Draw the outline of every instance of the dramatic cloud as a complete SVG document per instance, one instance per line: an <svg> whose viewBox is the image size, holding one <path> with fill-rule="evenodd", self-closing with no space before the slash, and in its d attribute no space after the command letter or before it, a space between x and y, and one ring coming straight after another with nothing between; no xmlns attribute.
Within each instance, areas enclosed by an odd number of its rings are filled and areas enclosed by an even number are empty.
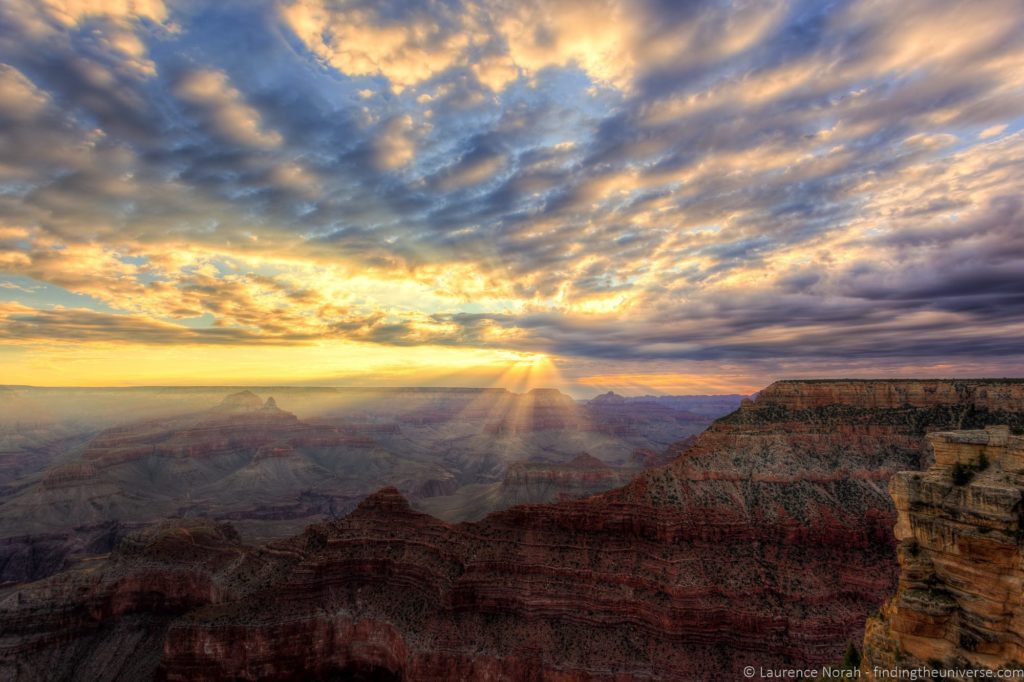
<svg viewBox="0 0 1024 682"><path fill-rule="evenodd" d="M275 146L281 143L281 137L276 132L264 130L258 111L245 103L240 93L229 84L227 77L223 72L211 70L190 72L180 81L174 91L181 100L195 106L217 134L229 140L242 145L257 146Z"/></svg>
<svg viewBox="0 0 1024 682"><path fill-rule="evenodd" d="M121 344L127 357L146 348L252 347L253 358L278 347L298 354L353 343L391 353L395 363L425 349L496 359L550 357L569 383L584 387L755 386L779 374L1019 374L1024 347L1024 5L1018 0L967 3L950 0L745 2L426 0L415 2L296 0L185 2L13 0L0 6L0 337L7 346L45 354Z"/></svg>

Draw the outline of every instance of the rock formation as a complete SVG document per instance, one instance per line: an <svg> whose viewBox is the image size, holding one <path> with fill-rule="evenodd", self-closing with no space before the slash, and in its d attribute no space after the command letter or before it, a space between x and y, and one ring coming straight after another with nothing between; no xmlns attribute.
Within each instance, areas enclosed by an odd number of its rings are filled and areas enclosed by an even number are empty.
<svg viewBox="0 0 1024 682"><path fill-rule="evenodd" d="M705 424L666 417L661 409L633 408L617 417L630 436L596 428L590 411L559 391L537 390L520 395L503 390L387 389L357 391L284 390L280 401L242 389L216 399L202 392L208 408L179 411L182 401L197 394L189 389L167 389L178 402L171 414L123 423L84 435L72 429L26 427L27 406L12 423L8 412L0 413L0 585L38 579L58 570L92 546L107 547L109 523L125 530L179 516L202 516L233 521L244 538L258 542L295 535L308 524L351 511L362 498L386 485L396 485L415 505L435 497L431 511L449 520L476 518L517 503L555 501L562 495L582 496L620 485L643 467L628 458L637 447L663 449L669 443ZM576 472L516 486L515 464L544 454L556 469L582 450L594 453L607 471L592 475ZM303 405L331 399L335 408L319 403L319 418L300 418L290 410L293 398ZM87 401L110 401L108 393L87 391ZM146 400L127 390L126 401ZM45 391L48 400L63 395Z"/></svg>
<svg viewBox="0 0 1024 682"><path fill-rule="evenodd" d="M416 509L447 521L477 520L494 510L506 509L515 505L545 503L584 497L606 491L626 483L643 470L643 464L633 464L629 466L612 466L586 453L581 453L566 462L556 462L541 456L509 464L502 481L498 483L470 486L434 495L424 495L414 501Z"/></svg>
<svg viewBox="0 0 1024 682"><path fill-rule="evenodd" d="M224 398L216 410L221 412L236 413L251 412L262 408L264 404L258 395L249 390L239 392L230 394Z"/></svg>
<svg viewBox="0 0 1024 682"><path fill-rule="evenodd" d="M1006 425L983 429L929 434L935 462L926 472L901 472L890 481L890 490L898 513L894 533L899 544L900 578L897 593L867 622L862 669L867 679L875 679L875 669L957 668L961 669L1021 667L1024 655L1024 550L1020 544L1024 533L1024 436L1012 435Z"/></svg>
<svg viewBox="0 0 1024 682"><path fill-rule="evenodd" d="M1009 382L921 382L778 382L700 436L665 467L647 472L622 488L581 500L515 507L474 522L449 524L412 510L397 489L387 488L367 498L347 517L312 525L303 534L254 549L243 548L225 532L204 532L199 552L120 550L105 562L81 566L17 590L4 601L0 615L0 673L21 681L50 665L107 666L150 665L132 672L170 680L315 679L359 673L404 680L739 680L743 665L794 667L834 662L895 585L897 567L891 529L896 515L884 488L892 472L928 463L927 432L1002 422L1023 426L1024 384ZM129 548L159 547L182 534L167 528L157 537L127 543Z"/></svg>

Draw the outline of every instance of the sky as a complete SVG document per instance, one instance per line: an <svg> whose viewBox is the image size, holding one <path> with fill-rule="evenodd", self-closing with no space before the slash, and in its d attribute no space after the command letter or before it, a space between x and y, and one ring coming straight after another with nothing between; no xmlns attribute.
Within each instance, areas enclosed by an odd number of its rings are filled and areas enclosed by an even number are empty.
<svg viewBox="0 0 1024 682"><path fill-rule="evenodd" d="M556 386L577 394L748 392L779 378L854 376L1024 376L1024 1L943 1L426 0L5 0L0 5L0 385L266 384Z"/></svg>

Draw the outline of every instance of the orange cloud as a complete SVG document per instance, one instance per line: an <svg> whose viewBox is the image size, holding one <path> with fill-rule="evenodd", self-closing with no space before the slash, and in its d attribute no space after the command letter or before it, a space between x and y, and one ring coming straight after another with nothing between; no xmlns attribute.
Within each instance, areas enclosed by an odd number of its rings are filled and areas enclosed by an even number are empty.
<svg viewBox="0 0 1024 682"><path fill-rule="evenodd" d="M28 121L40 114L49 101L48 97L42 92L18 70L8 65L0 65L0 117L16 121Z"/></svg>
<svg viewBox="0 0 1024 682"><path fill-rule="evenodd" d="M184 101L197 106L207 115L212 126L223 137L248 146L278 146L283 140L276 131L269 130L263 125L259 111L247 104L239 91L231 85L226 74L221 71L207 69L192 71L179 81L174 93Z"/></svg>
<svg viewBox="0 0 1024 682"><path fill-rule="evenodd" d="M329 3L322 0L293 0L281 4L279 12L284 22L303 42L310 51L338 70L351 76L385 76L396 93L420 83L464 60L464 52L472 39L464 32L447 32L429 16L417 16L402 22L388 21L371 9L350 7L347 3Z"/></svg>
<svg viewBox="0 0 1024 682"><path fill-rule="evenodd" d="M385 125L375 141L375 161L378 168L386 170L396 170L410 163L415 156L416 144L415 140L416 130L412 117L408 115L403 115L394 118Z"/></svg>

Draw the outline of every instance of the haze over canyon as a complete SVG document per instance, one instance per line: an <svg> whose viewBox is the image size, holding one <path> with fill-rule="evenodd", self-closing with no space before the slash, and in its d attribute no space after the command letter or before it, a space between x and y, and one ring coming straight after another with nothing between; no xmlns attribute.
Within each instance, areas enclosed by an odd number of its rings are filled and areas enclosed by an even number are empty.
<svg viewBox="0 0 1024 682"><path fill-rule="evenodd" d="M108 401L129 400L140 413L207 399L210 408L114 424L84 435L61 421L50 428L65 454L53 457L42 426L10 433L33 433L34 472L13 474L0 497L0 528L4 528L0 671L12 679L265 679L564 679L613 680L738 678L746 666L804 667L834 664L897 589L899 528L896 511L919 508L888 496L887 484L899 470L928 470L931 477L947 482L955 456L932 451L934 432L991 427L1015 444L1024 425L1024 380L777 381L750 400L737 396L628 399L608 394L580 404L555 391L284 389L265 399L245 390L212 402L212 390L91 391ZM986 473L944 489L971 491L959 505L1000 504L1012 520L1021 513L1021 490L1010 487L997 498ZM995 626L964 625L975 593L963 582L943 596L944 619L992 641ZM894 648L922 659L920 646L871 634L865 654L895 666ZM960 564L986 566L993 555L976 541L957 551ZM995 668L1018 661L1015 645L1001 645L980 661ZM9 389L12 404L34 399L34 389ZM997 632L1019 632L1014 610ZM308 415L303 419L279 407L287 399ZM955 650L939 647L941 661L956 663ZM1001 453L994 471L1016 471ZM960 511L960 527L982 523ZM711 417L739 404L695 436Z"/></svg>

